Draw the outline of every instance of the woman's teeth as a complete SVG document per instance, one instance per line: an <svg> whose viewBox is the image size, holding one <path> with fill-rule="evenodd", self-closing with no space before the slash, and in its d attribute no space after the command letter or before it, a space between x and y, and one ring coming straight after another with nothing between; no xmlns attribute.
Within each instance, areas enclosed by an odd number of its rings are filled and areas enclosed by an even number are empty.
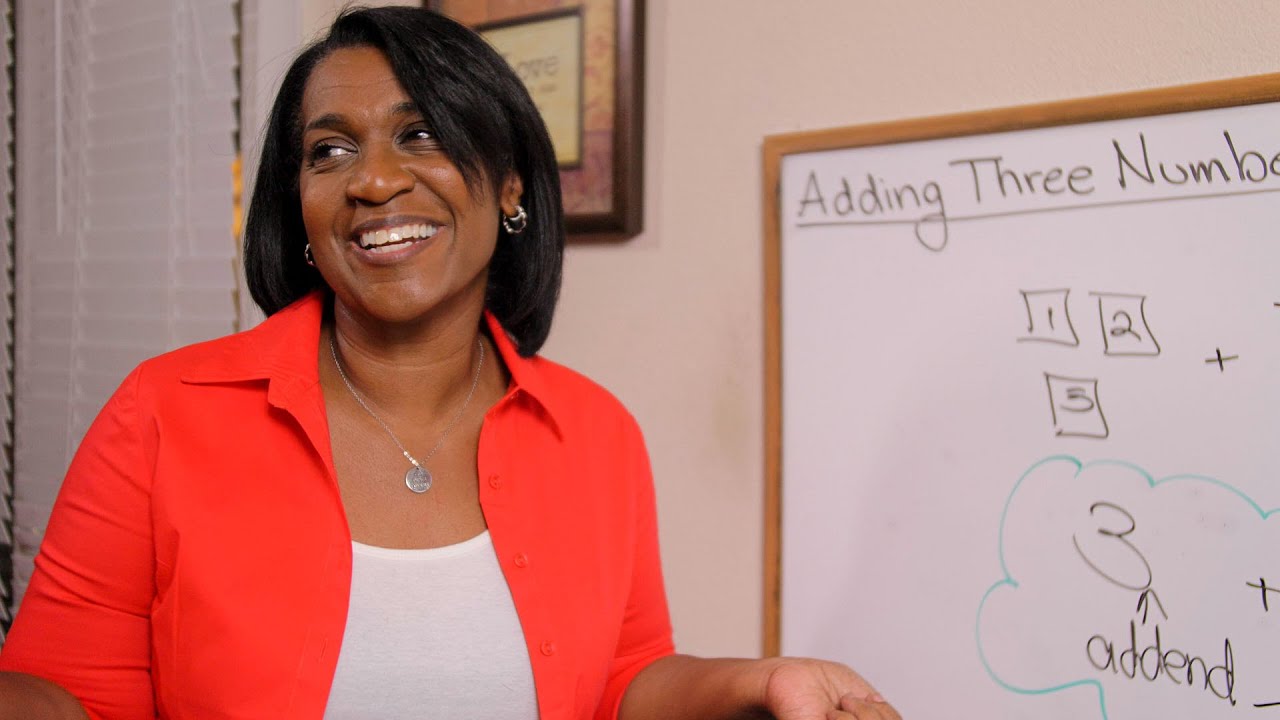
<svg viewBox="0 0 1280 720"><path fill-rule="evenodd" d="M384 252L396 249L398 245L420 238L424 239L432 237L437 231L437 226L430 224L410 224L396 227L363 233L360 238L360 244L362 248L376 252Z"/></svg>

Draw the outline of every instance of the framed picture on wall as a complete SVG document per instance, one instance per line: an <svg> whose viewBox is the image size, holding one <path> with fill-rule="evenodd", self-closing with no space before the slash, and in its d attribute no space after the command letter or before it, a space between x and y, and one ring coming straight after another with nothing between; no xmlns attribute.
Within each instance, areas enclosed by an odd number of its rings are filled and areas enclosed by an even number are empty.
<svg viewBox="0 0 1280 720"><path fill-rule="evenodd" d="M642 226L643 174L643 48L644 0L426 0L425 5L475 29L510 62L526 85L548 125L559 165L568 233L573 240L623 240L640 233Z"/></svg>

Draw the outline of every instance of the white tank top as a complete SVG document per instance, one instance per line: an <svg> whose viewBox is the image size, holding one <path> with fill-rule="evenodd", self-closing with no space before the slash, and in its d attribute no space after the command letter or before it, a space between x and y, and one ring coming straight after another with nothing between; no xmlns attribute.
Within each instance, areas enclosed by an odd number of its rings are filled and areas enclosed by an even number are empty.
<svg viewBox="0 0 1280 720"><path fill-rule="evenodd" d="M510 592L501 571L488 530L471 539L451 546L428 549L391 549L353 543L352 582L348 618L325 716L326 720L378 719L383 720L532 720L538 716L530 659Z"/></svg>

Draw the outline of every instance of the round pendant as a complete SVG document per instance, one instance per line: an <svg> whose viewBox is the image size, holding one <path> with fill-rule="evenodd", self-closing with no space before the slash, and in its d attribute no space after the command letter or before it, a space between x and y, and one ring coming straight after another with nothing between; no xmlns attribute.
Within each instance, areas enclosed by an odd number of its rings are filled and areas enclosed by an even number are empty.
<svg viewBox="0 0 1280 720"><path fill-rule="evenodd" d="M432 476L425 468L418 466L414 466L405 474L405 483L408 488L415 493L422 493L428 490L432 484Z"/></svg>

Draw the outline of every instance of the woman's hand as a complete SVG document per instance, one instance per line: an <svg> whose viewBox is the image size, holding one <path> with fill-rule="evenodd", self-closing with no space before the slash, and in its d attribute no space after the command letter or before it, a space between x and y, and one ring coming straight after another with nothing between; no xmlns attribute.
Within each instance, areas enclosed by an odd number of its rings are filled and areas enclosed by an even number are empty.
<svg viewBox="0 0 1280 720"><path fill-rule="evenodd" d="M780 658L762 661L773 666L767 670L763 693L763 706L776 720L901 720L900 714L890 705L858 674L846 666L830 662L806 659Z"/></svg>
<svg viewBox="0 0 1280 720"><path fill-rule="evenodd" d="M901 716L862 677L846 666L837 663L800 658L738 659L708 659L675 655L655 661L638 674L624 695L618 718L626 720L901 720Z"/></svg>
<svg viewBox="0 0 1280 720"><path fill-rule="evenodd" d="M77 699L60 686L48 680L32 675L15 672L0 672L0 720L88 720L88 716Z"/></svg>

